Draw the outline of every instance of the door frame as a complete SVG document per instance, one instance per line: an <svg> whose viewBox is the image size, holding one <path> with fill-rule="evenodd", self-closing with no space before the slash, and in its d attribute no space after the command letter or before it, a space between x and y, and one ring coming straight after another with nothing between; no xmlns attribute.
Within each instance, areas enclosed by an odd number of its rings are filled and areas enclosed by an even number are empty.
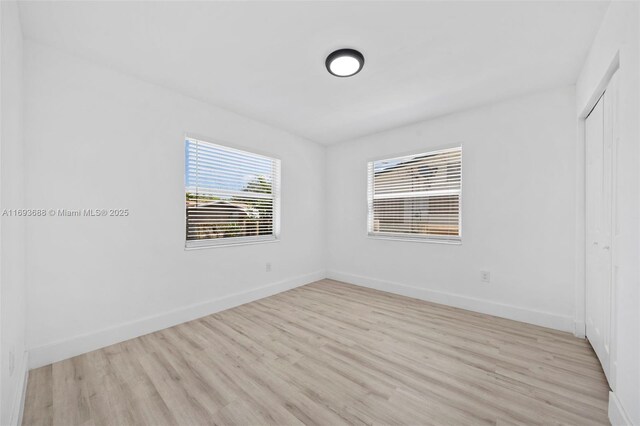
<svg viewBox="0 0 640 426"><path fill-rule="evenodd" d="M606 70L602 75L598 84L591 94L588 101L578 115L577 120L577 167L576 210L577 214L576 227L576 265L574 335L580 338L586 338L586 183L586 119L609 86L614 75L620 69L620 54L618 50L611 60ZM616 298L616 279L617 251L615 245L614 238L612 238L611 245L611 288L610 349L609 384L611 389L615 391L616 365L617 318L615 314ZM617 212L616 176L617 170L616 147L614 142L612 161L612 218L614 231Z"/></svg>

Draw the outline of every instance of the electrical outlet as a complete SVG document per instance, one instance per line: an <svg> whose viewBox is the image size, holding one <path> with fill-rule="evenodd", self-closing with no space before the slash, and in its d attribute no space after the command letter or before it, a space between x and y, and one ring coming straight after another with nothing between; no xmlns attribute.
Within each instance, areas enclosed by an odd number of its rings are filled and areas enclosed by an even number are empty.
<svg viewBox="0 0 640 426"><path fill-rule="evenodd" d="M9 353L9 375L12 376L15 368L15 357L14 352L12 349Z"/></svg>
<svg viewBox="0 0 640 426"><path fill-rule="evenodd" d="M481 281L485 283L490 283L490 272L488 271L481 271Z"/></svg>
<svg viewBox="0 0 640 426"><path fill-rule="evenodd" d="M267 264L266 262L266 266L265 268L266 272L271 272L271 266L272 266L270 262L268 262Z"/></svg>

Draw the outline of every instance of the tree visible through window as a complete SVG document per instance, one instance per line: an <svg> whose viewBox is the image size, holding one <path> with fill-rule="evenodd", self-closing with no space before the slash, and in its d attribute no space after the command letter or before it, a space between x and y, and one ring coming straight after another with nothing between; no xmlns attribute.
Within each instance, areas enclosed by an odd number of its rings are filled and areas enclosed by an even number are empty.
<svg viewBox="0 0 640 426"><path fill-rule="evenodd" d="M278 186L280 165L279 160L263 156L193 139L187 139L185 145L185 165L186 241L187 247L224 243L261 241L276 238L278 231L277 219L279 196Z"/></svg>

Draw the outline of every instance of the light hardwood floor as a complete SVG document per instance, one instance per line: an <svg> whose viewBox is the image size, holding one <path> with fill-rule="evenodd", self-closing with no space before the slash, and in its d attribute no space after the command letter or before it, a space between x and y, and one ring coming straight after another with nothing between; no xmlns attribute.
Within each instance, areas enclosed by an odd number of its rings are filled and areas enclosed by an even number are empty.
<svg viewBox="0 0 640 426"><path fill-rule="evenodd" d="M178 425L235 424L249 425L340 424L434 424L444 425L471 424L607 424L608 386L593 352L586 342L565 333L328 280L324 280L245 305L31 371L29 378L23 425Z"/></svg>

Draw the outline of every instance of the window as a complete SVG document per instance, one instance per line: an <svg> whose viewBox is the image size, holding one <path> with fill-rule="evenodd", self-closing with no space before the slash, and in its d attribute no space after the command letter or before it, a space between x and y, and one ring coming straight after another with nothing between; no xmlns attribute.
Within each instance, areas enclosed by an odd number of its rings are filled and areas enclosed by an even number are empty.
<svg viewBox="0 0 640 426"><path fill-rule="evenodd" d="M460 212L461 194L461 172L462 148L458 147L444 150L370 162L368 164L368 231L371 236L407 238L448 242L460 241L461 233L461 216Z"/></svg>
<svg viewBox="0 0 640 426"><path fill-rule="evenodd" d="M185 147L185 192L186 214L186 247L203 247L222 244L250 243L276 240L279 232L279 197L280 161L275 159L190 138L186 138Z"/></svg>

